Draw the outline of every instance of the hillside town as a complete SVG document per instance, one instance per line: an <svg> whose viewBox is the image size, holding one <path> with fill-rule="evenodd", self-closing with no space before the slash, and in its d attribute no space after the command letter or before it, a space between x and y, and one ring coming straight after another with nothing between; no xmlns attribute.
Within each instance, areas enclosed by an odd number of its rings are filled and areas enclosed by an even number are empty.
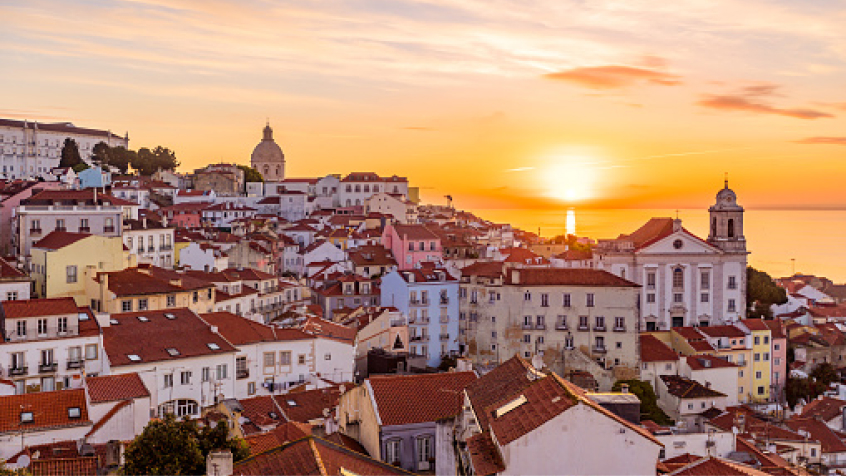
<svg viewBox="0 0 846 476"><path fill-rule="evenodd" d="M224 442L197 451L201 472L213 476L323 474L343 475L426 474L474 476L541 474L606 475L783 475L846 474L846 285L807 273L775 278L750 268L741 195L722 182L708 208L708 236L693 235L677 217L654 217L635 229L620 229L618 237L544 237L455 208L450 197L442 204L424 204L412 178L393 175L391 171L334 173L316 177L288 177L285 154L267 123L252 154L184 173L162 167L147 175L99 161L95 147L129 148L129 136L71 125L2 119L0 125L3 164L0 193L0 458L8 470L35 475L136 474L144 450L166 451L153 438L166 428L188 421L202 434L221 428ZM68 139L72 139L85 167L58 167Z"/></svg>

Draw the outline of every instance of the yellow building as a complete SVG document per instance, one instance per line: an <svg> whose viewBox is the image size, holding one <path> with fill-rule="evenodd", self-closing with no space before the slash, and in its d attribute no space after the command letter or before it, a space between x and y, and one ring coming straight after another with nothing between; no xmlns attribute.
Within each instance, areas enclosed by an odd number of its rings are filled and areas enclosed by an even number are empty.
<svg viewBox="0 0 846 476"><path fill-rule="evenodd" d="M163 310L174 308L188 308L197 313L206 313L214 311L215 287L213 283L181 274L175 271L144 264L120 271L97 273L96 279L91 280L87 292L92 308L98 311L112 313Z"/></svg>
<svg viewBox="0 0 846 476"><path fill-rule="evenodd" d="M86 292L86 282L99 272L119 271L134 265L134 258L124 248L121 237L109 237L80 233L53 231L32 246L30 253L31 257L30 265L31 275L35 283L35 297L44 298L72 297L79 306L91 304Z"/></svg>
<svg viewBox="0 0 846 476"><path fill-rule="evenodd" d="M752 386L750 390L752 400L758 402L769 401L771 394L772 359L771 350L771 341L772 337L770 328L760 319L746 319L741 321L738 325L743 327L751 333L752 345L752 358L751 362L752 366Z"/></svg>

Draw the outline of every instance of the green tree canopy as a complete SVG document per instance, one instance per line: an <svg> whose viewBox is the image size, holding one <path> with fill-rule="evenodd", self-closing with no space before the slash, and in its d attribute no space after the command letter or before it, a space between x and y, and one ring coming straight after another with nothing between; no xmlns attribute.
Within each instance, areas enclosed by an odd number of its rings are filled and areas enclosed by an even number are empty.
<svg viewBox="0 0 846 476"><path fill-rule="evenodd" d="M635 379L629 380L619 380L613 384L612 391L617 392L621 391L623 384L628 384L630 393L636 395L641 402L641 420L651 420L660 425L673 425L673 420L657 405L657 397L650 383L648 382Z"/></svg>
<svg viewBox="0 0 846 476"><path fill-rule="evenodd" d="M83 162L73 166L72 169L74 172L78 173L86 169L90 168L88 164L87 164Z"/></svg>
<svg viewBox="0 0 846 476"><path fill-rule="evenodd" d="M245 172L245 182L264 182L264 179L260 172L253 168L248 166L239 164L237 167Z"/></svg>
<svg viewBox="0 0 846 476"><path fill-rule="evenodd" d="M92 151L92 162L97 165L105 165L110 163L113 149L104 142L101 141L95 145Z"/></svg>
<svg viewBox="0 0 846 476"><path fill-rule="evenodd" d="M746 293L747 303L753 307L748 313L747 317L760 318L772 318L771 306L774 304L783 304L787 302L787 297L785 289L778 287L768 273L757 270L751 266L747 268L747 286Z"/></svg>
<svg viewBox="0 0 846 476"><path fill-rule="evenodd" d="M205 461L208 454L215 449L230 449L236 462L245 458L249 455L247 446L241 439L229 438L227 424L221 420L214 428L204 427L200 428L194 420L179 421L172 415L166 415L164 419L151 421L144 430L126 449L124 474L165 475L194 475L205 474Z"/></svg>
<svg viewBox="0 0 846 476"><path fill-rule="evenodd" d="M75 140L71 138L66 138L61 151L61 157L59 167L72 167L83 162L79 152L78 146Z"/></svg>

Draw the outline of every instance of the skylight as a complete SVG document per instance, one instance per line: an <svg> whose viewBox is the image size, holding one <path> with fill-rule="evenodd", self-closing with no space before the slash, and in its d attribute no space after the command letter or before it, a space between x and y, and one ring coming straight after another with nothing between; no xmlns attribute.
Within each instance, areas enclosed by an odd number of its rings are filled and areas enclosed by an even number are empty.
<svg viewBox="0 0 846 476"><path fill-rule="evenodd" d="M207 346L212 350L220 350L220 348L218 344L214 343L208 343Z"/></svg>
<svg viewBox="0 0 846 476"><path fill-rule="evenodd" d="M524 395L520 395L520 396L500 407L496 409L495 413L495 417L499 418L522 405L528 401Z"/></svg>
<svg viewBox="0 0 846 476"><path fill-rule="evenodd" d="M81 313L78 313L78 320L81 321L87 321L89 317L87 313L83 312L79 312Z"/></svg>
<svg viewBox="0 0 846 476"><path fill-rule="evenodd" d="M118 325L121 323L118 320L114 319L110 319L110 324L113 325Z"/></svg>
<svg viewBox="0 0 846 476"><path fill-rule="evenodd" d="M167 348L166 350L169 355L172 356L176 356L180 355L180 352L175 348Z"/></svg>
<svg viewBox="0 0 846 476"><path fill-rule="evenodd" d="M175 320L177 316L171 313L165 313L164 315L167 319L171 320Z"/></svg>
<svg viewBox="0 0 846 476"><path fill-rule="evenodd" d="M287 404L290 406L297 406L297 403L295 401L291 400L287 400Z"/></svg>
<svg viewBox="0 0 846 476"><path fill-rule="evenodd" d="M72 407L68 408L68 417L71 418L80 418L81 416L81 411L80 407Z"/></svg>
<svg viewBox="0 0 846 476"><path fill-rule="evenodd" d="M149 322L149 319L147 317L143 316L137 316L137 319L142 322Z"/></svg>
<svg viewBox="0 0 846 476"><path fill-rule="evenodd" d="M141 361L141 357L135 354L128 354L127 356L129 360L136 362Z"/></svg>
<svg viewBox="0 0 846 476"><path fill-rule="evenodd" d="M34 416L33 412L21 412L20 417L21 423L24 423L33 422Z"/></svg>

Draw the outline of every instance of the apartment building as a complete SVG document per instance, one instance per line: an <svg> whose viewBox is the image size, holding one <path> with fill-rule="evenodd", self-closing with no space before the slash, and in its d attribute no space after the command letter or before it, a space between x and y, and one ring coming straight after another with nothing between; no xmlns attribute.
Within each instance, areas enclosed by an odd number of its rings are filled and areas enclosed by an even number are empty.
<svg viewBox="0 0 846 476"><path fill-rule="evenodd" d="M188 276L174 271L147 265L140 266L112 272L98 272L94 280L86 282L86 291L94 309L101 312L114 313L138 311L152 311L174 309L183 307L190 308L193 312L213 312L215 300L215 287L213 283Z"/></svg>
<svg viewBox="0 0 846 476"><path fill-rule="evenodd" d="M559 372L574 368L582 370L613 370L615 378L634 378L639 367L638 344L638 285L606 271L589 269L533 268L508 268L502 263L478 263L462 270L460 300L468 353L475 362L499 363L516 354L524 358L540 355L548 366ZM579 362L595 362L599 367L578 368Z"/></svg>
<svg viewBox="0 0 846 476"><path fill-rule="evenodd" d="M428 365L435 367L439 365L442 356L458 354L459 350L459 282L443 268L428 268L392 271L381 279L381 302L383 306L394 307L407 316L410 346L408 351L413 355L426 357Z"/></svg>
<svg viewBox="0 0 846 476"><path fill-rule="evenodd" d="M423 262L440 262L444 259L440 236L421 224L387 224L384 229L382 235L383 246L391 251L398 264L398 269L403 270L413 269Z"/></svg>
<svg viewBox="0 0 846 476"><path fill-rule="evenodd" d="M4 259L0 257L0 301L11 300L24 300L30 298L32 283L31 278L25 273Z"/></svg>
<svg viewBox="0 0 846 476"><path fill-rule="evenodd" d="M123 229L123 241L130 253L136 256L136 262L166 268L171 268L175 266L174 254L175 228L166 226L159 221L143 218L139 220L124 220Z"/></svg>
<svg viewBox="0 0 846 476"><path fill-rule="evenodd" d="M50 299L38 299L0 302L4 341L0 346L4 358L2 375L13 382L16 394L81 387L83 375L94 376L106 370L102 353L101 331L96 319L89 309L79 307L71 297Z"/></svg>

